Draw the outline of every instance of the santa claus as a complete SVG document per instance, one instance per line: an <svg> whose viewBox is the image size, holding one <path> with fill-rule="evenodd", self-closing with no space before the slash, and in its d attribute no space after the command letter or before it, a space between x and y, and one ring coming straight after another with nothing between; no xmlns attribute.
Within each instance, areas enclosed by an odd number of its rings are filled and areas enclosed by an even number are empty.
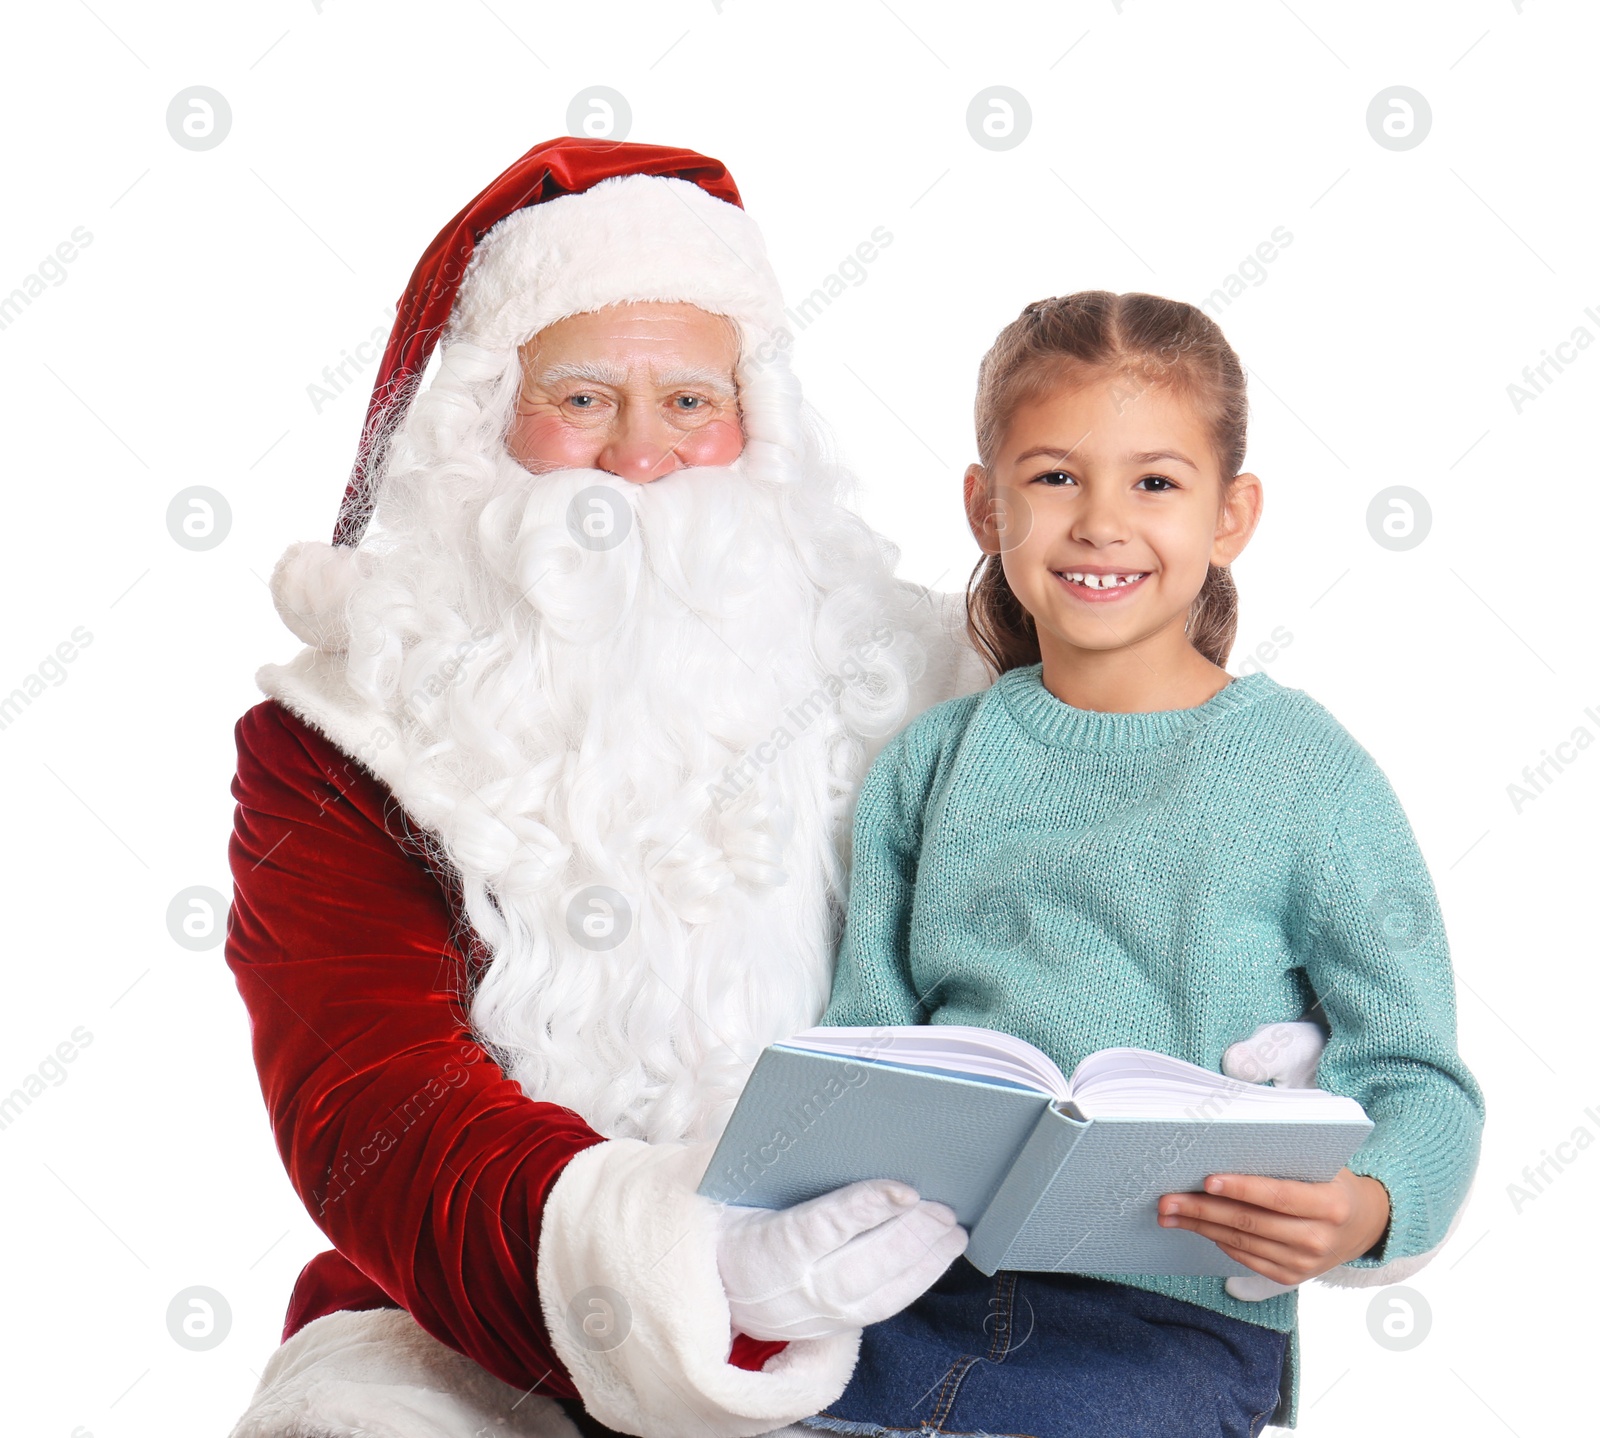
<svg viewBox="0 0 1600 1438"><path fill-rule="evenodd" d="M249 1011L264 1097L290 1182L333 1245L301 1272L282 1337L234 1438L469 1438L489 1434L757 1435L817 1413L845 1389L863 1325L899 1312L956 1260L966 1240L950 1212L891 1182L859 1184L775 1215L722 1207L695 1194L710 1151L761 1048L812 1023L825 1004L847 874L850 809L859 779L882 741L925 706L987 683L956 599L895 580L894 552L841 503L845 481L793 380L780 290L731 179L717 161L669 148L562 139L530 150L450 222L424 256L401 303L332 545L294 545L272 578L277 608L307 648L257 676L267 698L238 722L233 908L226 955ZM1276 1030L1237 1057L1261 1077L1305 1061L1304 1033Z"/></svg>

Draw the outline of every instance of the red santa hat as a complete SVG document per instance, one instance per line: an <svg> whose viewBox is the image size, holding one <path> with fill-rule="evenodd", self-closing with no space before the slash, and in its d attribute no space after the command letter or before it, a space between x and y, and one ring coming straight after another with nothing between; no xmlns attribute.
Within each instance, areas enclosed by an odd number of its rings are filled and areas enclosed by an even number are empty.
<svg viewBox="0 0 1600 1438"><path fill-rule="evenodd" d="M792 448L799 401L788 375L782 298L759 232L744 210L734 181L720 162L686 149L565 137L536 145L487 186L442 229L417 264L403 296L374 386L356 460L333 535L334 545L355 545L365 528L388 441L402 421L432 352L441 338L510 353L545 326L570 315L630 301L686 302L733 319L742 333L737 378L748 445Z"/></svg>

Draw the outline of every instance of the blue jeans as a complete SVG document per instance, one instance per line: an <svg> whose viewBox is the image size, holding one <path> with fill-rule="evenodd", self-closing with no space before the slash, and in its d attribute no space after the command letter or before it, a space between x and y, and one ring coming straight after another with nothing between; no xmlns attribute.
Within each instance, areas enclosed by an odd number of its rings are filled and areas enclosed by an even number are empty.
<svg viewBox="0 0 1600 1438"><path fill-rule="evenodd" d="M960 1257L930 1289L903 1312L864 1331L858 1364L843 1395L805 1425L826 1432L868 1435L929 1432L945 1435L1026 1435L1030 1438L1256 1438L1276 1408L1289 1336L1150 1291L1074 1275L1001 1271L988 1278Z"/></svg>

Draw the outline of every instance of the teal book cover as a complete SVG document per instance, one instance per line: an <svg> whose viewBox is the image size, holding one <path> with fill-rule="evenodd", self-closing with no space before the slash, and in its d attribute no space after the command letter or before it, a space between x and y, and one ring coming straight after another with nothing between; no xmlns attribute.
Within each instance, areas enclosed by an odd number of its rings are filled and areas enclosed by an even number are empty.
<svg viewBox="0 0 1600 1438"><path fill-rule="evenodd" d="M1279 1089L1243 1083L1163 1055L1123 1048L1089 1056L1068 1080L1039 1050L1013 1037L954 1026L921 1026L910 1029L814 1029L764 1050L709 1163L698 1192L721 1202L765 1208L784 1208L861 1179L892 1178L911 1184L924 1198L948 1204L971 1235L965 1257L987 1275L1001 1269L1109 1274L1234 1275L1249 1272L1200 1235L1157 1225L1156 1205L1164 1193L1198 1190L1212 1173L1244 1173L1307 1181L1330 1180L1360 1146L1373 1126L1355 1101L1314 1089Z"/></svg>

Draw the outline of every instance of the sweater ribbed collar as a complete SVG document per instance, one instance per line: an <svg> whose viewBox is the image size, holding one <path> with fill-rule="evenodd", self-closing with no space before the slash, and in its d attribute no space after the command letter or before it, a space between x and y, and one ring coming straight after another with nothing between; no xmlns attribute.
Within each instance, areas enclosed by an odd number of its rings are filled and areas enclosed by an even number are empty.
<svg viewBox="0 0 1600 1438"><path fill-rule="evenodd" d="M1281 688L1265 673L1256 672L1236 677L1207 702L1190 708L1147 712L1117 713L1079 709L1057 698L1042 684L1042 663L1007 671L994 685L1013 720L1031 735L1048 745L1106 750L1142 748L1165 744L1275 693Z"/></svg>

